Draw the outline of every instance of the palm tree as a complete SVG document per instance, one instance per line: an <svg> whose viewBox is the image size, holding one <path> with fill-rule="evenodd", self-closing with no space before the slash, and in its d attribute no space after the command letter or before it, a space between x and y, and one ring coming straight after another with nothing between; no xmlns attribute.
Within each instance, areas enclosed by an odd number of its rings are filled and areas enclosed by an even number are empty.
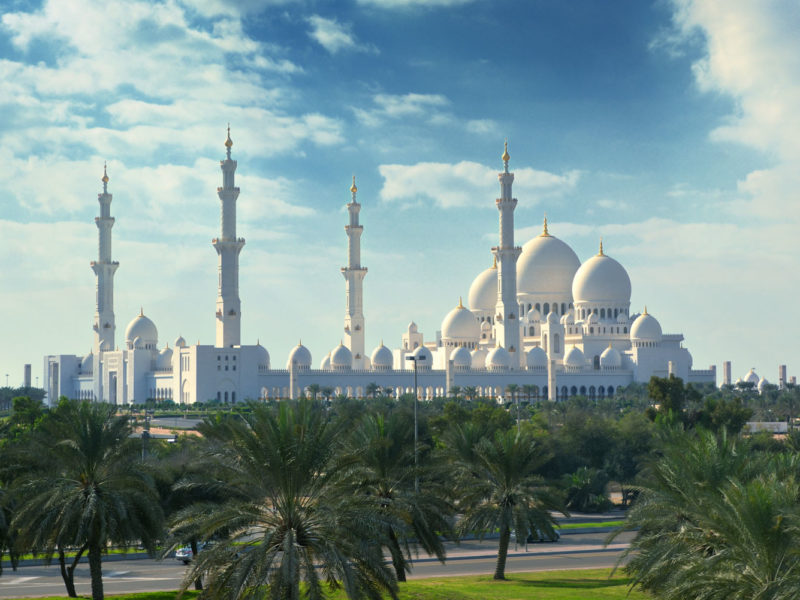
<svg viewBox="0 0 800 600"><path fill-rule="evenodd" d="M377 383L371 382L366 386L365 391L368 398L374 398L377 394L380 388Z"/></svg>
<svg viewBox="0 0 800 600"><path fill-rule="evenodd" d="M457 385L452 385L449 391L449 395L453 396L453 398L457 400L461 394L462 393L462 389L461 387Z"/></svg>
<svg viewBox="0 0 800 600"><path fill-rule="evenodd" d="M464 514L458 528L461 533L474 532L482 539L485 534L499 529L500 539L494 579L505 579L505 566L512 530L518 539L526 539L529 534L537 532L548 537L555 537L554 522L551 511L566 513L561 501L537 471L550 457L528 432L498 431L493 438L483 438L473 445L468 442L475 439L475 433L457 425L446 437L447 450L455 469L459 511Z"/></svg>
<svg viewBox="0 0 800 600"><path fill-rule="evenodd" d="M308 392L311 394L311 398L312 400L316 400L317 396L320 392L321 388L319 384L313 383L307 387Z"/></svg>
<svg viewBox="0 0 800 600"><path fill-rule="evenodd" d="M352 495L347 485L352 463L341 459L342 428L325 421L323 412L302 399L299 403L282 403L277 414L266 406L253 405L251 413L215 422L206 421L198 428L213 446L205 459L227 470L226 490L228 501L218 506L186 509L172 530L196 529L204 539L217 538L218 543L200 553L182 584L184 590L201 574L207 575L206 593L213 598L251 598L265 593L270 599L300 598L301 582L305 585L304 596L311 598L322 598L324 581L332 587L343 587L348 596L378 598L382 590L396 598L396 583L391 570L383 561L384 528L375 499L362 495Z"/></svg>
<svg viewBox="0 0 800 600"><path fill-rule="evenodd" d="M385 525L385 538L398 581L405 581L411 564L411 546L420 546L427 552L444 562L446 553L439 534L450 534L453 507L445 498L444 491L432 480L430 467L423 466L421 472L414 474L413 431L406 419L396 411L387 418L382 415L368 415L362 420L350 439L351 452L357 466L353 476L355 493L368 495L377 499L383 516L387 517ZM415 491L415 475L419 475L424 482L419 491Z"/></svg>
<svg viewBox="0 0 800 600"><path fill-rule="evenodd" d="M478 392L476 386L467 386L462 389L464 394L468 400L473 401L476 399Z"/></svg>
<svg viewBox="0 0 800 600"><path fill-rule="evenodd" d="M156 537L162 532L162 514L152 481L144 472L138 461L140 449L138 444L130 439L131 428L126 417L115 417L115 407L105 404L63 401L44 424L27 452L41 465L15 482L15 493L21 501L13 523L19 530L22 544L42 551L49 559L57 550L64 570L63 553L65 546L74 546L88 554L93 600L103 600L101 556L110 541L126 547L142 543L150 552L154 550Z"/></svg>
<svg viewBox="0 0 800 600"><path fill-rule="evenodd" d="M517 430L519 433L520 425L520 413L519 404L518 393L520 386L516 384L508 384L506 388L507 392L511 395L512 402L516 405L516 416Z"/></svg>

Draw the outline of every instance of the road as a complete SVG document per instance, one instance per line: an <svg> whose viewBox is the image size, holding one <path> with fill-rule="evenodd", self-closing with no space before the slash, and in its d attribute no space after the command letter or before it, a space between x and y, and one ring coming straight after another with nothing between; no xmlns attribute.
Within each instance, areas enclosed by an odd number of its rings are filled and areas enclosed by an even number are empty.
<svg viewBox="0 0 800 600"><path fill-rule="evenodd" d="M522 547L510 547L506 572L536 571L587 568L604 568L613 566L630 539L630 534L623 534L609 549L602 546L606 533L564 535L558 543L529 545L527 551ZM159 561L150 559L140 559L104 563L104 590L106 594L115 594L178 589L186 568L174 559ZM495 565L497 540L487 540L483 542L469 541L448 547L448 561L444 566L437 561L422 557L415 563L411 578L415 578L492 573ZM23 566L15 574L8 568L0 579L0 598L15 598L66 595L58 567L55 563L50 566ZM81 564L76 571L75 579L77 594L89 596L91 592L88 564Z"/></svg>

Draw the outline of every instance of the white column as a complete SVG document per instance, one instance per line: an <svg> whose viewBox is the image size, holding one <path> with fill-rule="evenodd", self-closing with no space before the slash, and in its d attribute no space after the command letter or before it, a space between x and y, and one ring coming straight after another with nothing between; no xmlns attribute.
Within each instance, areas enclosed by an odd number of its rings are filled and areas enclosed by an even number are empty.
<svg viewBox="0 0 800 600"><path fill-rule="evenodd" d="M110 212L110 206L113 196L107 190L109 178L104 164L104 174L102 178L103 192L97 195L100 208L100 215L94 219L98 229L98 259L89 263L96 277L96 305L93 328L94 332L93 359L93 385L94 397L99 401L104 401L101 367L101 351L109 351L115 349L115 325L113 285L113 277L120 263L112 260L112 228L115 221Z"/></svg>
<svg viewBox="0 0 800 600"><path fill-rule="evenodd" d="M496 335L497 343L506 349L512 357L512 369L519 369L522 364L522 352L520 346L519 307L517 298L516 263L522 248L514 246L514 211L518 200L512 196L512 184L515 176L508 171L509 156L506 143L502 159L504 163L504 171L498 174L502 196L495 201L499 212L499 245L491 250L497 259L498 271L498 299L496 307Z"/></svg>
<svg viewBox="0 0 800 600"><path fill-rule="evenodd" d="M349 216L349 223L344 227L348 238L348 266L341 269L346 283L346 312L344 322L344 329L343 344L351 351L353 358L352 368L357 369L362 369L366 367L365 354L365 337L364 333L365 321L363 311L363 280L367 272L367 268L360 265L360 238L363 232L363 227L359 223L359 214L361 206L356 199L357 189L354 175L352 185L350 189L352 196L351 202L347 204Z"/></svg>
<svg viewBox="0 0 800 600"><path fill-rule="evenodd" d="M221 203L221 236L212 240L212 244L217 252L219 258L218 265L218 293L216 305L216 347L227 347L239 345L241 338L241 305L238 286L239 254L245 243L245 239L236 237L236 202L240 189L234 185L234 178L237 162L231 159L231 148L233 144L228 126L228 135L225 142L226 150L226 159L220 162L223 178L223 186L216 189Z"/></svg>

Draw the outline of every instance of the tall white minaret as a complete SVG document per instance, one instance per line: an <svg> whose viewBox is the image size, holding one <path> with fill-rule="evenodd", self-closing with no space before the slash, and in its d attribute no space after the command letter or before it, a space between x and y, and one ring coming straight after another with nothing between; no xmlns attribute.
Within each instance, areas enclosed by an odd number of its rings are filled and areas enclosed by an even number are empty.
<svg viewBox="0 0 800 600"><path fill-rule="evenodd" d="M231 159L231 148L233 144L228 126L226 144L226 159L220 162L223 178L223 185L217 189L221 204L221 236L212 240L212 244L216 250L219 258L219 280L216 307L216 347L222 347L240 345L241 317L241 306L238 287L239 254L245 243L245 239L236 237L236 202L240 189L234 186L234 178L237 162Z"/></svg>
<svg viewBox="0 0 800 600"><path fill-rule="evenodd" d="M520 367L523 353L520 347L519 307L517 297L516 272L516 263L522 248L514 246L514 221L513 214L518 200L512 197L512 184L515 176L508 169L509 156L506 141L503 155L504 171L498 174L502 196L495 201L499 212L499 246L491 249L497 259L498 269L498 299L496 307L496 335L497 343L508 351L512 358L512 368L516 369Z"/></svg>
<svg viewBox="0 0 800 600"><path fill-rule="evenodd" d="M110 205L113 197L107 190L109 178L104 164L103 187L103 192L97 196L100 207L100 215L94 219L98 229L98 260L90 263L92 269L96 276L96 307L93 328L95 332L93 354L98 357L101 350L115 350L115 324L113 286L113 277L120 263L112 261L112 230L115 220L110 213Z"/></svg>
<svg viewBox="0 0 800 600"><path fill-rule="evenodd" d="M348 266L341 269L346 282L346 312L344 324L344 336L343 343L351 352L353 356L353 369L365 369L365 350L363 300L363 280L368 270L360 264L360 239L364 228L359 223L359 214L361 206L356 199L357 189L354 175L353 181L350 191L352 195L351 202L347 204L349 215L349 224L344 227L348 238Z"/></svg>

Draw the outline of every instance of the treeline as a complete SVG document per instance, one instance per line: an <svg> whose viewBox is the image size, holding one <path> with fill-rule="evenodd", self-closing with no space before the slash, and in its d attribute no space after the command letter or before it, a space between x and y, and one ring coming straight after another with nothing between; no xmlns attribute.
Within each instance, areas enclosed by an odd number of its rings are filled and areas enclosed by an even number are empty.
<svg viewBox="0 0 800 600"><path fill-rule="evenodd" d="M395 595L419 549L446 561L444 540L498 534L500 541L494 578L504 579L506 556L512 534L518 539L555 537L556 516L574 511L599 511L611 508L610 490L620 491L623 506L632 503L630 526L638 529L630 566L638 584L664 598L718 596L665 595L674 582L651 577L683 553L688 574L697 567L689 558L708 558L727 551L723 545L688 545L684 526L719 500L727 485L764 486L777 478L788 483L788 464L797 459L798 436L777 440L763 434L742 439L737 433L753 413L741 396L685 386L678 378L654 379L647 385L634 385L613 397L594 402L578 397L564 402L530 401L511 392L507 404L459 395L416 404L412 397L359 400L346 398L255 403L208 415L197 428L201 436L181 435L175 443L134 437L133 420L110 406L65 400L48 411L36 399L15 398L11 415L0 426L0 545L15 561L27 551L59 563L68 594L74 596L74 571L81 557L88 557L94 598L102 598L102 557L111 544L164 556L179 546L190 545L196 558L189 569L183 587L203 588L207 597L240 598L266 591L270 597L297 597L301 586L311 596L327 585L344 588L350 598ZM713 441L740 458L738 466L760 456L748 469L730 470L717 457L700 455ZM664 471L679 468L680 491L663 492ZM678 510L694 488L708 492L700 504ZM697 454L694 472L686 465L674 465L686 448ZM658 506L665 494L673 494L665 512ZM665 532L675 533L672 546L664 546ZM725 477L706 480L718 467ZM782 512L792 507L775 502ZM707 521L693 522L701 530Z"/></svg>

